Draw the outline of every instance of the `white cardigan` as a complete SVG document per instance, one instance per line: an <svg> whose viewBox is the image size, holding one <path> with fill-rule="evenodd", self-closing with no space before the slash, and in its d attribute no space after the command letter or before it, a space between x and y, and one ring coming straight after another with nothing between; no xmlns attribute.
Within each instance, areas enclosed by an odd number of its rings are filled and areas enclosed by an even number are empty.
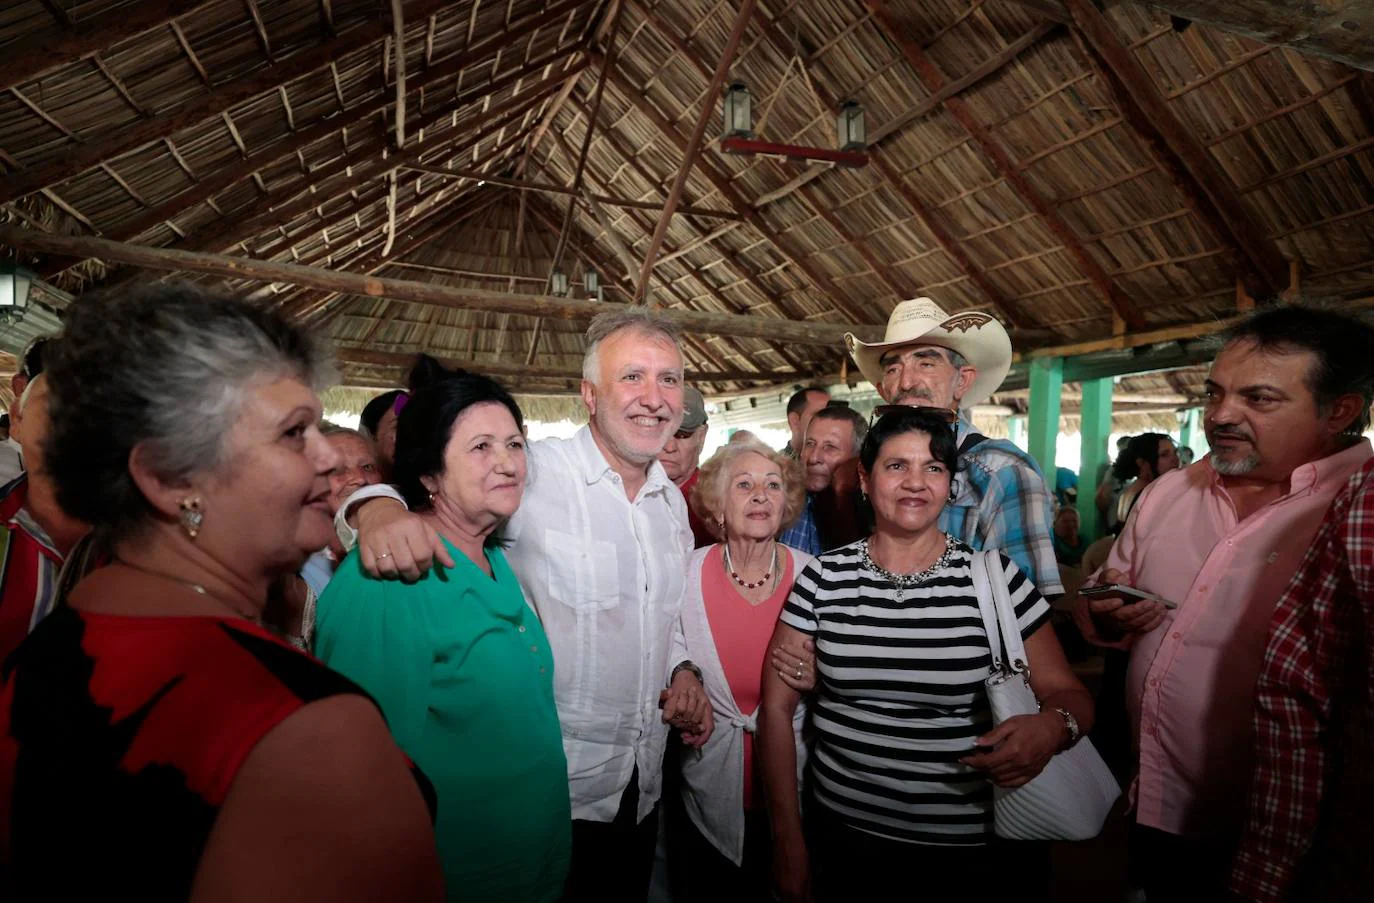
<svg viewBox="0 0 1374 903"><path fill-rule="evenodd" d="M743 794L744 773L744 732L756 733L757 711L744 716L735 702L716 649L704 603L701 575L706 556L715 546L696 549L690 560L681 617L686 643L691 659L703 672L705 688L714 713L714 731L700 753L685 749L682 757L683 797L687 814L709 842L737 866L743 861L745 818ZM797 748L798 785L800 789L807 753L800 734L807 710L803 701L798 707L792 724ZM812 559L811 555L789 548L793 579Z"/></svg>

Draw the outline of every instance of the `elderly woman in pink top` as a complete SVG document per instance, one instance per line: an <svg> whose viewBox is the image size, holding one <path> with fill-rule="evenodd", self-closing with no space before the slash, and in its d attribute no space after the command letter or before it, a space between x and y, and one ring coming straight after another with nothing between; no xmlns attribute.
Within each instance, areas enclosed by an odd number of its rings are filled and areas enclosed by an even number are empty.
<svg viewBox="0 0 1374 903"><path fill-rule="evenodd" d="M770 846L762 783L755 775L753 738L766 652L779 614L796 576L812 557L775 541L780 531L801 514L805 489L797 462L751 438L727 444L702 466L691 502L704 521L717 525L725 541L697 550L690 561L682 615L684 635L693 660L703 670L703 681L715 715L716 730L701 750L685 749L682 760L683 800L692 826L687 840L692 868L684 878L687 900L717 899L722 895L767 900L770 887ZM784 676L797 689L806 689L813 681L808 662ZM805 712L800 710L795 721L801 766L800 726Z"/></svg>

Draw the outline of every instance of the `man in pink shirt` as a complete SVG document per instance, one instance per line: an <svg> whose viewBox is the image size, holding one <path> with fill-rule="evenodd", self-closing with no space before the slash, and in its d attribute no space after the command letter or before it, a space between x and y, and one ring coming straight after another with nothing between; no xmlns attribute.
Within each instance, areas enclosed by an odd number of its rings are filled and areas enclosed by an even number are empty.
<svg viewBox="0 0 1374 903"><path fill-rule="evenodd" d="M1224 899L1227 872L1243 818L1252 747L1251 719L1268 626L1280 595L1301 561L1334 495L1373 452L1361 434L1367 425L1374 330L1352 317L1297 305L1266 310L1233 328L1214 362L1206 384L1205 430L1212 453L1190 467L1160 476L1143 493L1096 583L1124 583L1153 593L1177 607L1115 596L1080 602L1091 611L1090 638L1131 648L1126 694L1138 756L1132 859L1150 901L1214 901Z"/></svg>

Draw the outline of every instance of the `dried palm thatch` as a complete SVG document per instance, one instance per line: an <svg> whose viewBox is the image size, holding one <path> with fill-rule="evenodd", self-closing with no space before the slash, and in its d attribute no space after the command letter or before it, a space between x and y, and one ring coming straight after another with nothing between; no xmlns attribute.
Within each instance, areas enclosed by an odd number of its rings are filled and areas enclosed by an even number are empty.
<svg viewBox="0 0 1374 903"><path fill-rule="evenodd" d="M1010 326L1017 349L1143 344L1158 329L1182 338L1292 287L1352 302L1374 291L1374 109L1365 72L1199 24L1181 31L1156 7L1124 1L1101 13L1089 0L768 0L757 4L728 72L753 91L759 131L769 140L831 147L834 110L846 99L865 105L873 162L857 170L723 154L712 141L684 160L693 124L720 104L707 90L740 6L715 0L406 0L401 47L373 0L184 0L172 2L17 0L0 13L0 221L31 230L290 263L506 293L512 302L546 292L555 259L574 285L595 270L607 301L630 301L676 174L688 167L680 208L669 220L646 287L652 305L814 323L881 324L898 299L927 294L950 310L987 309ZM575 391L583 322L496 308L480 311L245 277L230 284L327 332L341 349L346 386L394 385L419 350L496 371L526 394ZM687 336L685 357L713 396L841 376L842 349L725 332ZM149 276L103 258L21 254L47 281L74 292ZM397 103L398 58L405 59L404 103Z"/></svg>

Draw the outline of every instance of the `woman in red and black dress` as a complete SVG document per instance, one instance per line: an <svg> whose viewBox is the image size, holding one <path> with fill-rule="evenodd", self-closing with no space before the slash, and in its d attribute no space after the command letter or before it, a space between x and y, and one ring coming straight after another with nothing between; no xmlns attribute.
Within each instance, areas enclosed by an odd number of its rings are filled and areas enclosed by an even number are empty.
<svg viewBox="0 0 1374 903"><path fill-rule="evenodd" d="M64 510L96 528L113 560L84 579L4 664L0 713L0 900L45 899L419 901L443 897L425 783L394 744L375 705L357 686L279 640L259 623L272 580L297 568L331 537L327 475L338 457L316 428L321 411L313 385L329 368L310 338L273 313L185 284L82 297L67 310L67 335L50 354L51 428L44 455Z"/></svg>

